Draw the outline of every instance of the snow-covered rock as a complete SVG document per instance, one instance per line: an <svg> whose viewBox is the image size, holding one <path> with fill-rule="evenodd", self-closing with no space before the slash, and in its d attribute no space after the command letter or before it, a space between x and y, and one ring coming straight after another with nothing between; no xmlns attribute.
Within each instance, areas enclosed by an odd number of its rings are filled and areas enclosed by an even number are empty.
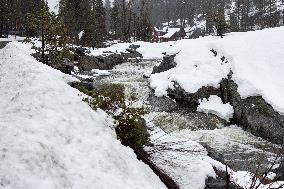
<svg viewBox="0 0 284 189"><path fill-rule="evenodd" d="M203 86L210 86L218 88L222 78L226 78L231 69L233 72L233 79L238 86L238 92L242 98L246 98L252 96L260 95L280 113L284 113L284 102L282 97L284 94L284 52L284 37L284 27L272 28L258 31L239 33L233 33L229 34L223 39L216 37L206 37L190 40L182 40L173 44L183 50L174 58L177 64L176 68L167 71L162 73L155 74L151 76L151 86L156 92L157 96L166 95L167 88L173 88L173 83L176 82L188 93L195 93Z"/></svg>
<svg viewBox="0 0 284 189"><path fill-rule="evenodd" d="M69 188L78 189L87 188L110 189L116 188L126 189L141 188L145 189L166 188L148 166L137 160L133 151L129 148L123 146L116 138L115 132L111 128L112 122L105 112L99 110L95 113L87 104L82 101L82 96L79 91L70 87L67 83L75 79L38 62L30 56L30 48L23 44L13 41L0 51L0 157L1 161L0 168L0 188L19 189L42 189Z"/></svg>
<svg viewBox="0 0 284 189"><path fill-rule="evenodd" d="M208 99L204 98L205 99L200 99L199 102L200 103L197 109L198 112L211 113L218 116L219 117L228 121L233 117L234 111L233 107L228 103L224 104L223 103L220 97L219 97L215 95L211 95Z"/></svg>

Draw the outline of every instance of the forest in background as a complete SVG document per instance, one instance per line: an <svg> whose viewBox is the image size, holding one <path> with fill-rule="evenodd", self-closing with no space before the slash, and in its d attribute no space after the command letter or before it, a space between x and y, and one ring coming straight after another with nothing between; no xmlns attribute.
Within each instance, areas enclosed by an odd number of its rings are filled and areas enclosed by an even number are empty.
<svg viewBox="0 0 284 189"><path fill-rule="evenodd" d="M49 13L48 9L47 2L43 0L0 0L0 36L6 36L11 32L15 31L21 35L31 37L41 36L51 31L52 35L65 35L69 43L92 47L102 47L107 40L135 41L139 40L146 41L151 41L153 26L162 27L164 23L168 23L172 27L178 27L191 28L198 22L204 21L205 26L197 35L203 35L214 34L216 26L221 25L227 32L236 31L246 31L279 26L284 25L284 0L116 0L112 3L108 0L59 0L59 15ZM45 29L50 31L41 31Z"/></svg>

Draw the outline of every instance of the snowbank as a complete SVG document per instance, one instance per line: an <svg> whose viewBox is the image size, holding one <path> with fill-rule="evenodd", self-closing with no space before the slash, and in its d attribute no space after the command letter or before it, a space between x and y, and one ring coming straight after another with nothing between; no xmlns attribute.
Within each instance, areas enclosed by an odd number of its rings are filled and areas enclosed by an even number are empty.
<svg viewBox="0 0 284 189"><path fill-rule="evenodd" d="M88 188L108 189L117 188L125 189L141 188L166 188L148 166L137 160L133 151L121 145L117 139L114 131L110 128L112 122L103 111L94 112L87 104L82 101L82 97L78 91L68 86L66 83L75 79L38 62L29 55L30 49L25 45L13 41L0 51L0 137L0 155L1 159L0 172L1 188L18 189L38 189L71 188L77 189Z"/></svg>
<svg viewBox="0 0 284 189"><path fill-rule="evenodd" d="M165 95L167 89L173 87L173 81L177 82L186 92L194 93L203 86L219 87L219 83L223 77L224 79L231 69L233 72L233 79L238 85L238 91L243 99L250 96L260 95L278 111L284 114L284 102L282 97L284 96L284 54L284 27L273 28L257 31L241 33L233 33L229 34L223 39L216 37L207 37L196 39L179 41L174 45L182 50L176 57L177 67L165 72L157 74L151 76L151 87L156 90L156 96ZM216 57L212 51L209 51L213 49L218 53ZM227 59L222 61L223 56Z"/></svg>
<svg viewBox="0 0 284 189"><path fill-rule="evenodd" d="M15 36L9 35L7 38L0 38L0 42L3 42L1 41L5 42L18 41L22 41L26 39L26 37L24 37L16 36L16 39Z"/></svg>
<svg viewBox="0 0 284 189"><path fill-rule="evenodd" d="M92 50L94 49L89 50L92 52L90 54L94 56L98 56L103 54L112 53L117 53L126 52L126 49L130 47L129 46L133 44L136 45L140 45L140 48L137 49L138 52L142 54L144 59L161 59L163 56L163 52L167 51L175 42L161 43L153 43L138 41L140 42L130 43L118 43L113 45L109 47L96 49Z"/></svg>
<svg viewBox="0 0 284 189"><path fill-rule="evenodd" d="M199 103L200 103L197 109L198 112L202 112L207 113L205 114L211 113L218 116L219 117L226 120L226 121L230 121L228 120L233 117L234 111L233 107L228 103L224 105L221 99L221 98L215 95L211 95L208 100L205 98L201 100L200 98Z"/></svg>

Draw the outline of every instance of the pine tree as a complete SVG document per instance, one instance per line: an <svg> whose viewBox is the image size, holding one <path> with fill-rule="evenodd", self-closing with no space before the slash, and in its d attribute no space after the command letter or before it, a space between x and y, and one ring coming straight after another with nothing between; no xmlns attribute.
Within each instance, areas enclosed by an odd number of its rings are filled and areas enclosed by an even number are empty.
<svg viewBox="0 0 284 189"><path fill-rule="evenodd" d="M32 13L27 13L27 25L32 29L36 30L41 41L41 47L35 46L34 47L38 55L40 54L40 57L37 58L42 62L46 64L53 64L53 66L60 64L63 60L63 58L66 58L69 51L67 50L68 36L65 34L67 33L62 20L53 13L50 13L47 6L46 7L45 1L41 0L40 2L41 8L38 12Z"/></svg>
<svg viewBox="0 0 284 189"><path fill-rule="evenodd" d="M151 41L152 35L152 26L149 19L149 13L147 5L145 0L142 0L141 5L140 13L137 20L137 39L143 41Z"/></svg>
<svg viewBox="0 0 284 189"><path fill-rule="evenodd" d="M107 31L110 31L111 29L111 9L112 9L110 0L105 0L105 7L104 5L105 9L105 13L106 27Z"/></svg>
<svg viewBox="0 0 284 189"><path fill-rule="evenodd" d="M93 10L95 13L96 22L95 39L95 46L97 47L101 47L103 46L103 42L105 39L107 35L106 24L106 15L102 0L93 0L94 2L94 6Z"/></svg>

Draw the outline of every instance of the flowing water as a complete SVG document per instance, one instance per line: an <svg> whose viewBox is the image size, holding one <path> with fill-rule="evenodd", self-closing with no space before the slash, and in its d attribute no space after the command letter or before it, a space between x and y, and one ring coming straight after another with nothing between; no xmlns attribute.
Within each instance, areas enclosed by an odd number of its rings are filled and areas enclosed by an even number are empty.
<svg viewBox="0 0 284 189"><path fill-rule="evenodd" d="M125 95L132 98L132 102L130 105L134 107L146 107L150 112L147 117L149 122L153 123L158 128L165 132L169 136L183 140L185 139L189 139L210 147L220 154L222 154L224 158L224 162L230 166L234 171L243 170L254 172L258 164L269 166L275 158L277 152L281 147L272 144L243 130L239 127L235 126L228 126L226 122L213 115L208 115L200 113L186 111L172 100L168 98L156 98L149 86L149 81L148 76L150 75L154 65L159 64L159 61L151 60L137 63L133 62L120 65L116 67L112 70L110 75L97 78L102 82L117 83L123 84L125 87Z"/></svg>

